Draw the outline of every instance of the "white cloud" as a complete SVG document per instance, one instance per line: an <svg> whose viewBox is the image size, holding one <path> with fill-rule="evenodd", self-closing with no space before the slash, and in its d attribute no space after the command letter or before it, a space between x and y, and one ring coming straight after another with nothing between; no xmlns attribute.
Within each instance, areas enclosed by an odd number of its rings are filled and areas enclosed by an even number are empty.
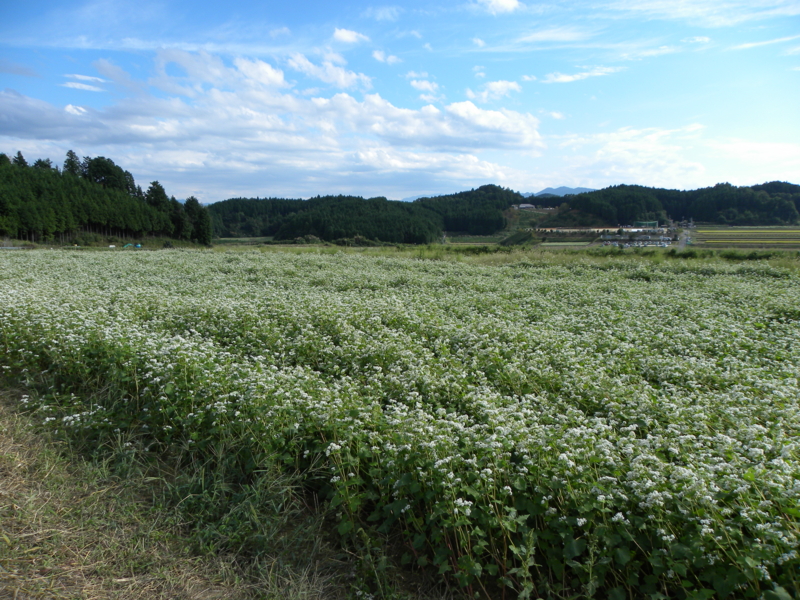
<svg viewBox="0 0 800 600"><path fill-rule="evenodd" d="M428 73L426 72L418 72L411 70L413 71L408 71L405 75L406 78L423 79L428 78Z"/></svg>
<svg viewBox="0 0 800 600"><path fill-rule="evenodd" d="M480 78L486 78L485 67L476 65L472 69L475 75L475 77Z"/></svg>
<svg viewBox="0 0 800 600"><path fill-rule="evenodd" d="M537 81L537 77L532 75L523 75L521 79L526 82L530 82Z"/></svg>
<svg viewBox="0 0 800 600"><path fill-rule="evenodd" d="M133 80L131 76L119 66L115 65L106 59L98 59L91 64L100 74L105 76L110 81L115 84L133 91L141 91L143 87L142 83L137 81Z"/></svg>
<svg viewBox="0 0 800 600"><path fill-rule="evenodd" d="M570 42L581 41L589 38L591 34L585 31L576 29L569 27L557 27L536 31L520 37L518 41L523 42Z"/></svg>
<svg viewBox="0 0 800 600"><path fill-rule="evenodd" d="M798 46L787 50L782 54L787 55L791 55L800 54L800 46Z"/></svg>
<svg viewBox="0 0 800 600"><path fill-rule="evenodd" d="M289 28L284 26L284 27L277 28L270 31L269 33L272 38L276 38L277 37L292 34Z"/></svg>
<svg viewBox="0 0 800 600"><path fill-rule="evenodd" d="M400 7L396 6L384 6L382 7L371 7L362 13L363 16L374 19L378 21L396 21L404 10Z"/></svg>
<svg viewBox="0 0 800 600"><path fill-rule="evenodd" d="M308 60L303 54L295 53L291 55L288 61L290 67L309 76L341 88L348 88L359 86L366 88L371 87L371 79L366 75L347 70L333 63L338 59L336 55L327 56L321 65L317 65Z"/></svg>
<svg viewBox="0 0 800 600"><path fill-rule="evenodd" d="M552 118L558 120L562 120L566 118L564 114L558 111L543 111L543 113Z"/></svg>
<svg viewBox="0 0 800 600"><path fill-rule="evenodd" d="M106 91L99 87L81 83L75 82L67 82L59 85L64 87L86 91L99 92Z"/></svg>
<svg viewBox="0 0 800 600"><path fill-rule="evenodd" d="M592 77L608 75L622 70L622 67L594 67L589 70L569 75L557 72L548 74L543 81L545 83L565 83L577 81Z"/></svg>
<svg viewBox="0 0 800 600"><path fill-rule="evenodd" d="M701 142L702 126L696 124L673 130L656 128L635 129L627 127L611 132L585 136L575 135L555 138L561 147L570 150L564 163L564 175L581 173L590 187L601 187L622 183L684 189L703 185L707 179L706 167L699 161L692 158L691 148Z"/></svg>
<svg viewBox="0 0 800 600"><path fill-rule="evenodd" d="M684 43L697 43L704 44L710 42L710 38L705 36L696 36L694 37L685 38L681 40Z"/></svg>
<svg viewBox="0 0 800 600"><path fill-rule="evenodd" d="M155 62L156 76L149 79L148 83L169 94L180 96L193 97L203 93L203 84L211 84L218 85L231 82L237 79L220 58L204 51L192 52L176 49L162 49L157 52ZM175 65L185 74L178 76L169 74L166 68L170 65Z"/></svg>
<svg viewBox="0 0 800 600"><path fill-rule="evenodd" d="M679 52L681 48L663 45L657 48L642 49L624 53L621 56L622 59L633 60L638 60L644 58L649 58Z"/></svg>
<svg viewBox="0 0 800 600"><path fill-rule="evenodd" d="M480 48L481 48L485 47L486 43L485 41L477 37L471 38L473 43Z"/></svg>
<svg viewBox="0 0 800 600"><path fill-rule="evenodd" d="M631 14L657 19L667 19L687 21L696 24L714 27L730 26L749 21L769 18L799 16L800 12L800 1L796 0L607 0L606 8Z"/></svg>
<svg viewBox="0 0 800 600"><path fill-rule="evenodd" d="M437 83L425 80L412 80L408 83L415 89L424 93L419 97L428 102L433 102L439 99L438 95L439 86Z"/></svg>
<svg viewBox="0 0 800 600"><path fill-rule="evenodd" d="M757 142L735 138L710 140L705 145L714 150L728 169L728 173L725 179L736 185L750 185L768 181L783 180L796 181L796 174L800 172L800 143L794 142Z"/></svg>
<svg viewBox="0 0 800 600"><path fill-rule="evenodd" d="M457 179L463 178L466 173L471 174L471 180L501 182L507 178L507 169L495 164L481 160L470 154L457 155L447 154L441 154L433 155L426 153L402 151L386 146L376 146L358 152L358 159L364 166L389 176L400 176L405 177L407 173L413 173L416 178L423 174L427 174Z"/></svg>
<svg viewBox="0 0 800 600"><path fill-rule="evenodd" d="M233 62L236 67L248 80L262 85L282 87L287 85L282 71L273 67L267 63L258 59L250 60L242 58L236 58Z"/></svg>
<svg viewBox="0 0 800 600"><path fill-rule="evenodd" d="M420 91L434 92L438 90L438 83L427 81L413 80L409 82L411 86Z"/></svg>
<svg viewBox="0 0 800 600"><path fill-rule="evenodd" d="M796 35L792 36L784 37L764 41L741 44L733 47L730 49L737 50L747 49L791 41L800 38L800 35Z"/></svg>
<svg viewBox="0 0 800 600"><path fill-rule="evenodd" d="M423 46L423 48L429 51L431 51L433 50L431 45L429 44L431 43L425 43Z"/></svg>
<svg viewBox="0 0 800 600"><path fill-rule="evenodd" d="M76 74L68 74L64 77L80 80L78 81L84 81L100 83L106 83L106 80L98 77Z"/></svg>
<svg viewBox="0 0 800 600"><path fill-rule="evenodd" d="M39 77L40 75L34 70L29 67L0 58L0 73L6 73L16 75L31 77Z"/></svg>
<svg viewBox="0 0 800 600"><path fill-rule="evenodd" d="M395 64L402 62L401 59L394 55L388 55L383 51L379 50L375 50L372 54L373 58L374 58L380 62L386 63L390 65Z"/></svg>
<svg viewBox="0 0 800 600"><path fill-rule="evenodd" d="M367 36L352 30L336 28L334 34L334 39L340 42L349 43L351 44L370 40Z"/></svg>
<svg viewBox="0 0 800 600"><path fill-rule="evenodd" d="M89 109L72 104L56 106L9 90L0 91L0 113L4 117L0 144L49 153L58 162L71 147L82 154L109 156L134 174L138 181L160 180L178 198L192 194L207 202L234 196L299 195L344 192L394 195L402 198L411 182L428 193L452 191L489 181L505 182L513 170L491 163L480 153L510 149L522 155L542 147L538 120L530 114L506 110L485 110L468 101L409 110L394 105L377 94L366 94L361 101L346 93L308 98L282 86L285 82L279 70L263 61L244 59L223 62L212 54L162 54L155 59L157 80L166 86L169 81L192 94L167 97L136 81L137 92L125 97L113 97L105 108ZM328 77L327 67L341 69L331 81L363 83L355 73L346 78L335 56L326 57L329 67L312 63L302 55L292 55L294 67ZM441 91L435 82L414 77L414 88L428 95ZM177 61L181 75L163 79L168 61Z"/></svg>
<svg viewBox="0 0 800 600"><path fill-rule="evenodd" d="M499 99L508 95L512 92L521 92L521 87L517 82L502 80L497 81L488 82L482 86L483 90L477 93L469 89L466 90L467 97L471 99L476 99L480 102L484 103L490 100L494 100Z"/></svg>
<svg viewBox="0 0 800 600"><path fill-rule="evenodd" d="M489 12L493 14L512 12L522 6L518 0L478 0L481 5Z"/></svg>
<svg viewBox="0 0 800 600"><path fill-rule="evenodd" d="M346 59L339 53L328 50L323 55L324 60L336 64L343 66L347 64Z"/></svg>

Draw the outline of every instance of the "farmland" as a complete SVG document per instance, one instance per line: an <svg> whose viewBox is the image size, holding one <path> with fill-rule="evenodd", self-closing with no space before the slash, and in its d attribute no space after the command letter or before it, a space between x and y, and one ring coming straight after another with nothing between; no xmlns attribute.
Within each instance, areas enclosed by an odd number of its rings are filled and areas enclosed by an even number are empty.
<svg viewBox="0 0 800 600"><path fill-rule="evenodd" d="M371 566L380 547L407 569L429 571L477 597L552 597L787 598L798 591L800 527L800 281L797 270L758 262L607 260L521 260L495 266L341 253L227 252L77 253L38 251L0 255L0 337L4 376L33 390L23 406L54 432L98 449L119 442L122 453L165 457L194 481L181 504L218 535L216 545L252 554L270 551L259 546L257 502L238 513L225 513L224 506L256 493L265 474L277 471L300 474L304 490L334 512L336 534L344 548ZM380 581L365 575L352 584L359 593L382 593Z"/></svg>
<svg viewBox="0 0 800 600"><path fill-rule="evenodd" d="M786 249L800 248L800 228L794 227L710 227L706 226L699 228L692 233L693 243L709 247L721 248L728 247Z"/></svg>

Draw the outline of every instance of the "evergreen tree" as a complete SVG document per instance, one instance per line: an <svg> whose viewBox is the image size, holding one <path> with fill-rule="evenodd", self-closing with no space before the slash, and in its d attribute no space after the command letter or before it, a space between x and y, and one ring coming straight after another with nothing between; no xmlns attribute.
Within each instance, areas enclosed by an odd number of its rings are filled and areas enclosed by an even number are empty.
<svg viewBox="0 0 800 600"><path fill-rule="evenodd" d="M127 190L128 186L128 180L124 171L111 160L104 157L98 157L90 159L87 163L84 177L91 181L99 184L106 188L110 188L122 190Z"/></svg>
<svg viewBox="0 0 800 600"><path fill-rule="evenodd" d="M37 159L32 166L33 168L53 170L55 169L55 167L50 159L46 158L47 159Z"/></svg>
<svg viewBox="0 0 800 600"><path fill-rule="evenodd" d="M212 221L208 210L200 204L196 197L190 196L185 202L184 207L192 228L191 240L210 246L213 234Z"/></svg>
<svg viewBox="0 0 800 600"><path fill-rule="evenodd" d="M27 161L26 161L21 152L22 151L18 151L13 160L13 164L20 167L27 167L28 165Z"/></svg>
<svg viewBox="0 0 800 600"><path fill-rule="evenodd" d="M66 155L66 158L63 165L63 172L68 173L75 176L80 176L82 171L81 164L80 160L75 152L71 150L69 150Z"/></svg>
<svg viewBox="0 0 800 600"><path fill-rule="evenodd" d="M71 176L63 176L46 160L35 161L35 168L26 169L12 168L7 156L5 162L0 155L0 234L34 241L51 240L59 238L66 240L82 233L110 236L140 237L146 235L170 235L174 230L185 239L193 237L193 229L187 214L179 202L167 198L166 210L160 210L144 201L144 195L133 181L133 177L108 159L86 157L81 163L73 152L67 156L65 172ZM157 181L150 191L151 200L167 194ZM182 220L179 227L172 223L170 210L176 204ZM135 185L136 196L131 196L129 189ZM81 177L73 176L77 170Z"/></svg>
<svg viewBox="0 0 800 600"><path fill-rule="evenodd" d="M161 212L169 212L170 208L169 198L163 186L157 181L152 181L145 195L145 199L148 205L149 205Z"/></svg>

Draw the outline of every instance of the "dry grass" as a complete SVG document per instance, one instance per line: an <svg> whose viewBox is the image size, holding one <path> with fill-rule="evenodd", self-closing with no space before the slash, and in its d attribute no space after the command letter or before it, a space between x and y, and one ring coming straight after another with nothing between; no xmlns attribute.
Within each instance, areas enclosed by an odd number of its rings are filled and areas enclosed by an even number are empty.
<svg viewBox="0 0 800 600"><path fill-rule="evenodd" d="M256 565L259 576L253 577L254 564L241 565L235 557L199 557L190 551L174 512L153 505L152 483L145 479L120 481L110 477L102 465L92 464L60 451L58 445L32 430L29 418L12 410L9 400L11 393L0 394L0 598L21 600L36 599L155 599L162 598L194 600L264 598L331 598L337 594L326 593L325 580L311 572L288 576L286 569L274 569L272 565Z"/></svg>

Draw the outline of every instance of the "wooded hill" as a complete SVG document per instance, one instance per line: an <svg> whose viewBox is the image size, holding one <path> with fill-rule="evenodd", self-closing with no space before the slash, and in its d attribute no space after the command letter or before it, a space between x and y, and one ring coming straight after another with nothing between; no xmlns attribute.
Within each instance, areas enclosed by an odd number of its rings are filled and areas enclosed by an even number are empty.
<svg viewBox="0 0 800 600"><path fill-rule="evenodd" d="M213 237L272 237L277 241L315 237L328 242L359 237L382 242L416 244L438 241L443 234L491 235L507 227L505 213L512 205L528 203L564 208L546 221L546 226L557 226L560 218L566 225L587 224L614 227L639 221L658 221L692 219L699 222L739 225L786 225L800 223L800 185L774 181L745 188L721 183L713 187L684 191L624 185L563 197L542 196L530 200L511 190L491 185L449 195L419 198L411 202L391 201L381 197L367 199L353 196L319 196L308 200L269 198L233 198L204 207L192 196L184 204L169 196L158 181L153 181L145 193L130 174L106 157L79 157L69 150L62 169L41 158L30 166L19 151L13 159L0 152L0 236L39 242L73 242L89 235L135 239L154 235L209 244Z"/></svg>
<svg viewBox="0 0 800 600"><path fill-rule="evenodd" d="M452 234L491 235L507 227L504 212L514 204L531 203L548 207L564 207L563 211L547 220L546 226L557 226L560 218L568 226L615 226L642 221L692 220L704 222L737 225L779 225L800 223L800 186L780 181L749 187L738 187L728 184L688 191L621 185L565 197L546 195L527 199L517 192L491 185L450 195L420 198L410 202L390 201L382 197L366 199L352 196L320 196L307 200L269 198L261 199L236 198L209 205L215 235L221 237L251 237L272 236L276 240L288 240L312 236L328 241L359 236L373 240L394 243L429 243L440 238L444 231Z"/></svg>
<svg viewBox="0 0 800 600"><path fill-rule="evenodd" d="M468 233L475 235L491 234L504 228L506 223L503 211L525 200L520 194L494 185L487 185L476 189L451 195L417 199L412 202L390 201L383 197L365 199L353 196L320 196L307 200L243 198L232 199L209 205L216 235L220 237L247 237L272 236L277 240L291 240L299 237L314 236L326 241L362 236L368 239L393 243L430 243L440 238L443 231Z"/></svg>
<svg viewBox="0 0 800 600"><path fill-rule="evenodd" d="M169 196L158 181L152 182L146 192L137 186L132 175L105 157L85 157L81 160L70 150L61 170L48 159L39 159L30 166L19 151L13 159L0 152L0 236L39 242L70 242L96 236L140 239L146 236L158 236L210 244L212 235L210 214L196 199L190 196L184 204Z"/></svg>
<svg viewBox="0 0 800 600"><path fill-rule="evenodd" d="M800 185L777 181L748 187L738 187L725 183L707 188L685 191L629 185L619 185L591 192L557 198L536 198L534 203L545 206L556 207L566 203L571 210L595 216L610 226L630 224L636 221L658 221L663 224L668 218L678 221L691 219L701 222L735 225L790 225L800 223Z"/></svg>

